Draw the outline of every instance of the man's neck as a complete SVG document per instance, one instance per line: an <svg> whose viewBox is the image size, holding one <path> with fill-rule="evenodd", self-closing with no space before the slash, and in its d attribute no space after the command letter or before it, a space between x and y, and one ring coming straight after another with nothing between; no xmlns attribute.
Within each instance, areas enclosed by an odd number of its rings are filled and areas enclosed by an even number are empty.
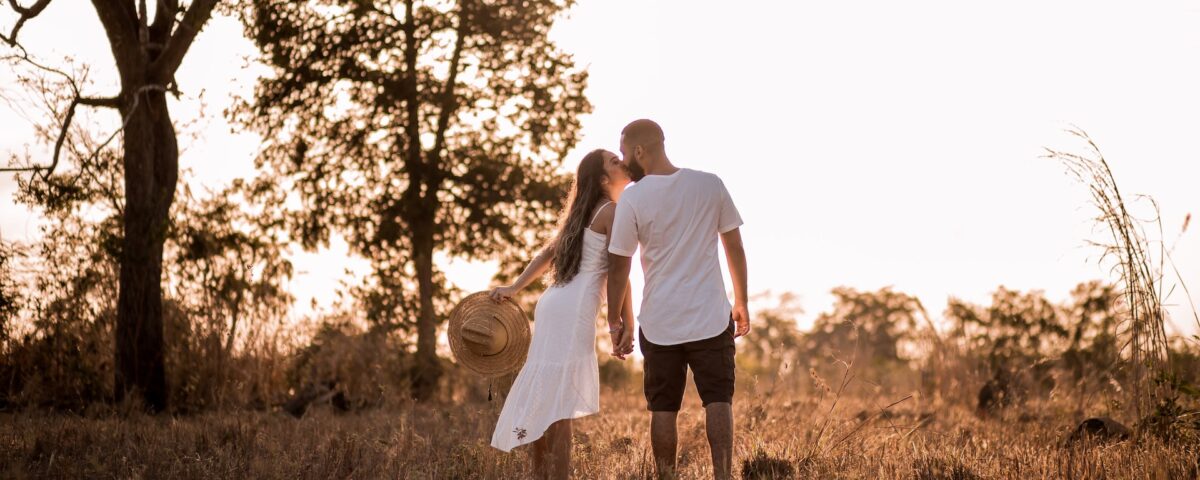
<svg viewBox="0 0 1200 480"><path fill-rule="evenodd" d="M655 162L645 171L646 175L671 175L679 171L680 169L672 164L669 159L663 158Z"/></svg>

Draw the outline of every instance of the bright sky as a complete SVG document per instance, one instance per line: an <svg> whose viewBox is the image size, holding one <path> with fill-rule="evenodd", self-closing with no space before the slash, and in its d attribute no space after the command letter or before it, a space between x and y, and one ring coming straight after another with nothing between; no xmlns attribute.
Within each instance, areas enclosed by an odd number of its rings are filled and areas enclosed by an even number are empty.
<svg viewBox="0 0 1200 480"><path fill-rule="evenodd" d="M1111 277L1086 239L1104 240L1103 232L1094 230L1087 192L1052 161L1039 158L1043 145L1083 151L1063 130L1073 124L1089 132L1109 159L1123 193L1152 195L1160 202L1167 244L1177 241L1173 258L1196 294L1200 295L1200 237L1195 228L1178 237L1186 213L1200 214L1200 60L1200 3L1184 1L1015 1L990 3L943 1L736 2L615 0L582 0L555 29L553 37L591 73L587 92L596 110L584 118L580 153L599 147L616 150L621 127L634 118L649 117L665 127L668 154L677 165L716 173L723 178L743 216L752 291L797 291L807 312L802 325L831 305L830 288L843 285L869 290L887 286L916 295L939 317L950 295L985 304L994 288L1044 289L1052 301L1061 301L1082 280ZM236 177L250 175L258 138L231 130L221 114L233 93L247 93L257 71L241 69L252 49L235 21L218 18L203 32L182 66L181 87L188 96L173 108L179 122L197 121L180 162L196 185L216 189ZM95 95L114 93L111 62L102 31L91 9L60 0L22 31L23 41L46 59L69 54L94 65ZM313 298L327 306L346 268L362 271L362 262L344 258L344 243L330 252L296 255L298 312L306 313ZM46 150L30 141L28 121L10 108L0 108L0 154ZM33 240L37 234L37 216L8 201L0 202L0 235L7 240ZM444 263L450 279L468 291L487 288L494 264ZM1197 330L1185 297L1178 291L1169 298L1176 324L1185 331ZM0 197L11 198L16 182L0 178ZM0 89L12 95L11 73L0 70ZM13 19L5 15L0 24L7 31ZM208 103L201 118L198 94Z"/></svg>

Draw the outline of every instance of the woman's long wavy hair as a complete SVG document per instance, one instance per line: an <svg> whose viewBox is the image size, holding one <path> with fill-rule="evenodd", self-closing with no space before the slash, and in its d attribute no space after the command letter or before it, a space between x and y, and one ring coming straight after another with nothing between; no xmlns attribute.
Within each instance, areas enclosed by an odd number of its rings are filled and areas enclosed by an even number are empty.
<svg viewBox="0 0 1200 480"><path fill-rule="evenodd" d="M560 224L558 233L552 244L555 252L555 258L553 262L554 274L554 285L563 285L571 281L579 271L582 255L582 247L584 231L588 227L598 205L607 198L601 180L606 177L604 165L604 149L597 149L588 153L579 164L573 184L565 205L564 214L560 215Z"/></svg>

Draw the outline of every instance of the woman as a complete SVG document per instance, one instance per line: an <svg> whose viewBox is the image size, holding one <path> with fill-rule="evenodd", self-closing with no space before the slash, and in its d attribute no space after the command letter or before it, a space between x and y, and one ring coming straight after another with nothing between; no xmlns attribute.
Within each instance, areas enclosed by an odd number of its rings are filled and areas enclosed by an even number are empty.
<svg viewBox="0 0 1200 480"><path fill-rule="evenodd" d="M599 409L599 382L595 343L595 323L606 289L608 234L613 222L615 203L631 179L615 154L602 149L590 152L581 160L556 238L527 267L512 285L495 288L490 294L496 302L508 299L540 277L553 265L555 282L541 295L534 312L534 332L526 362L515 381L500 415L492 441L493 447L506 451L532 442L531 456L536 478L567 478L570 471L572 419L596 413ZM623 328L632 328L632 295L627 293L625 301L608 307L622 309Z"/></svg>

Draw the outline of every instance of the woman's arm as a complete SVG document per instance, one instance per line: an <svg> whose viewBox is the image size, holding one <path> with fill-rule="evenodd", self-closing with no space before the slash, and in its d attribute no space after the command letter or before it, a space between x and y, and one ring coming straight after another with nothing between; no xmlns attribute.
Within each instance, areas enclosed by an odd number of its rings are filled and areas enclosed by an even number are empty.
<svg viewBox="0 0 1200 480"><path fill-rule="evenodd" d="M625 290L625 299L623 303L622 312L623 327L624 331L629 332L628 340L628 344L619 346L618 353L625 355L632 353L633 349L633 340L634 316L632 290L631 285L627 282L627 286ZM621 340L625 340L624 336Z"/></svg>
<svg viewBox="0 0 1200 480"><path fill-rule="evenodd" d="M516 280L511 285L498 287L492 290L490 295L493 300L499 302L506 300L525 288L543 275L548 269L555 257L553 246L549 246L542 250L529 264Z"/></svg>

